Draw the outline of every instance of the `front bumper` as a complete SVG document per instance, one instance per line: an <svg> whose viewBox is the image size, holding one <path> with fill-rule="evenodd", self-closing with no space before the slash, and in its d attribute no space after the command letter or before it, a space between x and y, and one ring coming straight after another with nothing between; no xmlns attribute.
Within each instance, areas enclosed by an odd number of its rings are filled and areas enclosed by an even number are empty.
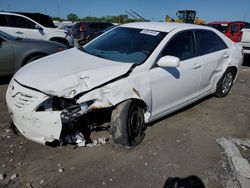
<svg viewBox="0 0 250 188"><path fill-rule="evenodd" d="M14 124L21 133L27 138L33 141L43 144L46 142L52 142L55 140L59 140L62 128L62 124L60 115L62 111L36 111L37 107L44 101L49 98L49 96L40 92L27 88L12 80L8 87L6 95L6 100L8 109Z"/></svg>

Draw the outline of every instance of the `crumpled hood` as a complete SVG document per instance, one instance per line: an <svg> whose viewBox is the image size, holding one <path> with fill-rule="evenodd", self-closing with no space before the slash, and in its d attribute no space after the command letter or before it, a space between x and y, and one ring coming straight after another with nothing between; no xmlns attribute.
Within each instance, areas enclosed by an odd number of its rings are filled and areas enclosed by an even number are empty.
<svg viewBox="0 0 250 188"><path fill-rule="evenodd" d="M14 77L16 81L23 85L39 90L47 94L56 96L61 97L71 98L78 94L89 90L125 74L129 71L133 64L131 63L121 63L114 61L103 59L83 52L76 48L57 53L35 61L25 66L16 73Z"/></svg>

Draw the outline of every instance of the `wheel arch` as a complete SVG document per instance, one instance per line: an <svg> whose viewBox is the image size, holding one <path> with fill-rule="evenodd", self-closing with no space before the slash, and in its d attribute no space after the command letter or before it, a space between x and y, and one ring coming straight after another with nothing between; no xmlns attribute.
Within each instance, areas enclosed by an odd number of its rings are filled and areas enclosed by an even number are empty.
<svg viewBox="0 0 250 188"><path fill-rule="evenodd" d="M49 39L51 41L58 42L63 44L67 46L69 46L69 42L67 41L68 40L62 37L53 37Z"/></svg>
<svg viewBox="0 0 250 188"><path fill-rule="evenodd" d="M28 60L29 60L33 57L38 56L46 56L49 54L42 52L33 52L35 53L28 54L24 59L22 62L21 66L23 66L27 64Z"/></svg>
<svg viewBox="0 0 250 188"><path fill-rule="evenodd" d="M131 100L137 104L137 105L143 109L144 113L145 122L147 123L150 115L152 113L150 113L148 105L147 106L146 102L139 98L129 98L124 100L123 100L116 104L112 107L114 109L120 104L126 101Z"/></svg>
<svg viewBox="0 0 250 188"><path fill-rule="evenodd" d="M229 69L233 70L235 78L236 78L238 72L238 68L235 66L230 66L226 69Z"/></svg>

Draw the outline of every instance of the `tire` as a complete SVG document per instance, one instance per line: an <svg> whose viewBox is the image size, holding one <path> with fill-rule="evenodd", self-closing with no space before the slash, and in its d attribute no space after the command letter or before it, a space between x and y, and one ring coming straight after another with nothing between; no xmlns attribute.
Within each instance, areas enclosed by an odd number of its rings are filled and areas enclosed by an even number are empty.
<svg viewBox="0 0 250 188"><path fill-rule="evenodd" d="M46 55L35 55L31 57L23 64L23 66L27 64L32 62L33 61L34 61L45 56Z"/></svg>
<svg viewBox="0 0 250 188"><path fill-rule="evenodd" d="M145 131L146 126L145 125L143 108L134 101L132 100L127 100L118 105L112 112L111 121L111 132L114 144L118 146L120 146L127 149L130 149L140 144L142 141L145 135L144 131Z"/></svg>
<svg viewBox="0 0 250 188"><path fill-rule="evenodd" d="M235 76L235 72L230 68L228 68L223 75L217 84L217 89L215 93L215 96L220 97L220 98L223 97L227 96L231 89L233 85L233 83Z"/></svg>

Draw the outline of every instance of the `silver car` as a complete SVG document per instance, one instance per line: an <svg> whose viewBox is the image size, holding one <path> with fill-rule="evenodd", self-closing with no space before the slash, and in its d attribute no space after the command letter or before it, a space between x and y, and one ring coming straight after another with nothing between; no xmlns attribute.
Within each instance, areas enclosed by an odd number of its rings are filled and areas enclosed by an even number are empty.
<svg viewBox="0 0 250 188"><path fill-rule="evenodd" d="M56 42L40 40L26 39L15 37L12 36L0 30L0 76L3 76L12 75L19 69L23 66L30 62L45 56L67 49L68 48L64 45Z"/></svg>

